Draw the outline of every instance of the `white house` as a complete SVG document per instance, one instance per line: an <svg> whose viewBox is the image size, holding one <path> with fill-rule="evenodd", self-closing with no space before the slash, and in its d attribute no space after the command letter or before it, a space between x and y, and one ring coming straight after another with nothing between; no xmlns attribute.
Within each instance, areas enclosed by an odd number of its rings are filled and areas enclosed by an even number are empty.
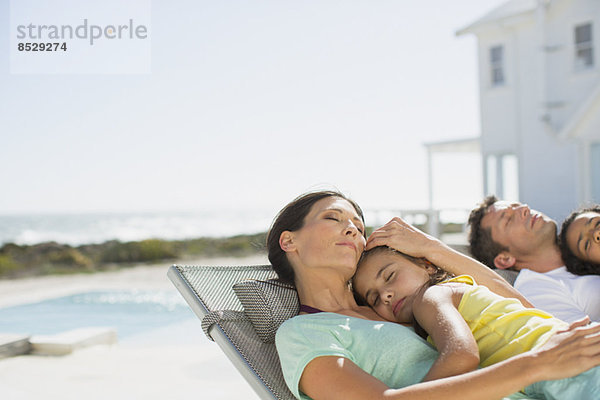
<svg viewBox="0 0 600 400"><path fill-rule="evenodd" d="M481 117L481 146L485 192L520 200L560 221L573 209L580 205L592 202L600 203L600 0L511 0L493 10L468 26L458 31L457 35L474 34L478 40L478 53Z"/></svg>

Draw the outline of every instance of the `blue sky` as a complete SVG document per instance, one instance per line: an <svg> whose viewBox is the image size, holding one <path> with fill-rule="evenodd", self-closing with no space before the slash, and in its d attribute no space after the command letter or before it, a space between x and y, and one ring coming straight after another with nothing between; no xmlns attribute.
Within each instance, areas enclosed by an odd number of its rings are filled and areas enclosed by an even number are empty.
<svg viewBox="0 0 600 400"><path fill-rule="evenodd" d="M278 208L302 191L332 185L350 194L365 208L423 208L427 206L425 142L477 136L480 132L475 37L456 37L454 32L503 2L499 0L432 1L290 1L153 1L150 31L152 61L150 74L71 74L59 75L9 74L8 0L0 0L0 186L0 214L52 212L191 210ZM436 206L468 207L479 199L481 190L476 159L438 158L435 165Z"/></svg>

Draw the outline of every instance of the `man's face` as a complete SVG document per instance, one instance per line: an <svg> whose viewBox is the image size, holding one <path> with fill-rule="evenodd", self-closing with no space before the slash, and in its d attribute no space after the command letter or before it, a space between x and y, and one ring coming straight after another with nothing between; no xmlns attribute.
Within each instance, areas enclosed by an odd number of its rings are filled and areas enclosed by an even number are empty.
<svg viewBox="0 0 600 400"><path fill-rule="evenodd" d="M541 247L553 245L556 243L556 223L551 219L545 215L535 210L532 210L526 205L516 202L497 201L493 205L489 207L481 222L482 229L491 229L492 240L509 249L509 253L518 259L521 257L534 253Z"/></svg>

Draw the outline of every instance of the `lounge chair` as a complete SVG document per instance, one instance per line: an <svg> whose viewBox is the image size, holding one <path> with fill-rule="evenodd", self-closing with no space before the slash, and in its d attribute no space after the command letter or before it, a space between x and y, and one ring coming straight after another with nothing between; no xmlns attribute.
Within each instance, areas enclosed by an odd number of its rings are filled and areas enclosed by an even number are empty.
<svg viewBox="0 0 600 400"><path fill-rule="evenodd" d="M202 328L207 337L217 343L262 400L269 399L291 400L296 399L285 384L274 342L275 332L282 322L298 313L299 305L295 288L277 281L275 273L270 265L250 266L185 266L173 265L167 275L202 322Z"/></svg>

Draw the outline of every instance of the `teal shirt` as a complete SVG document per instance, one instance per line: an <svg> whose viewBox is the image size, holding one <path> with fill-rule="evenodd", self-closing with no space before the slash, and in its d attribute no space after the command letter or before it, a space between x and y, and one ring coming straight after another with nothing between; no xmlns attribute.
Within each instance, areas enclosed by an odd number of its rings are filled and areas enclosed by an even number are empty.
<svg viewBox="0 0 600 400"><path fill-rule="evenodd" d="M298 386L303 370L310 361L319 356L340 356L348 359L392 388L400 388L419 382L423 379L438 356L437 351L411 329L396 323L366 320L333 313L320 313L297 316L284 322L276 333L276 345L280 358L284 377L289 388L296 397L303 399L309 398L299 391Z"/></svg>
<svg viewBox="0 0 600 400"><path fill-rule="evenodd" d="M437 351L411 329L396 323L366 320L333 313L320 313L297 316L286 321L280 327L276 335L276 345L279 355L285 381L292 392L298 399L310 399L299 391L299 380L306 365L317 356L337 356L347 358L368 373L377 378L392 388L400 388L421 382L438 356ZM526 398L516 394L511 399Z"/></svg>

